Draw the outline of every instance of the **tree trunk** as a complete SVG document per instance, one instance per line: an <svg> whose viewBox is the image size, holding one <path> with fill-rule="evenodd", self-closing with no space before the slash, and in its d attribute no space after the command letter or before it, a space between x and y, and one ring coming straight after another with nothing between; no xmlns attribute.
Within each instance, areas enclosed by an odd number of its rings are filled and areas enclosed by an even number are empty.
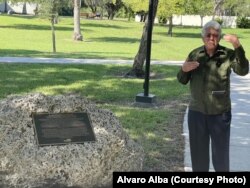
<svg viewBox="0 0 250 188"><path fill-rule="evenodd" d="M8 11L7 8L7 0L5 0L4 3L4 12L6 13Z"/></svg>
<svg viewBox="0 0 250 188"><path fill-rule="evenodd" d="M55 32L54 23L56 18L54 17L56 16L52 16L51 18L51 22L52 36L53 49L53 53L56 53L56 45Z"/></svg>
<svg viewBox="0 0 250 188"><path fill-rule="evenodd" d="M80 26L80 12L81 4L81 0L74 0L74 28L73 39L77 41L82 41L83 39L83 37L81 33Z"/></svg>
<svg viewBox="0 0 250 188"><path fill-rule="evenodd" d="M22 14L27 14L26 2L24 2L23 7Z"/></svg>
<svg viewBox="0 0 250 188"><path fill-rule="evenodd" d="M108 14L108 19L113 20L115 16L115 15L123 5L122 0L116 0L115 2L113 1L107 1L109 2L105 3L105 7Z"/></svg>
<svg viewBox="0 0 250 188"><path fill-rule="evenodd" d="M108 18L109 20L113 20L115 14L116 8L114 4L112 3L106 3L106 5L105 6L108 14Z"/></svg>
<svg viewBox="0 0 250 188"><path fill-rule="evenodd" d="M203 26L203 20L204 16L200 15L201 19L201 29Z"/></svg>
<svg viewBox="0 0 250 188"><path fill-rule="evenodd" d="M173 30L173 17L171 17L173 16L169 17L169 25L168 36L169 34L172 38Z"/></svg>
<svg viewBox="0 0 250 188"><path fill-rule="evenodd" d="M131 70L127 73L126 73L125 77L130 76L132 77L143 78L145 77L145 72L143 69L144 64L146 59L147 47L147 40L148 22L148 17L145 22L145 24L143 28L143 31L140 43L139 49L134 59L134 62ZM158 0L154 0L153 15L153 20L154 22L157 10L158 4Z"/></svg>
<svg viewBox="0 0 250 188"><path fill-rule="evenodd" d="M215 17L216 13L217 13L223 4L224 2L224 0L214 0L214 9L212 18L214 21Z"/></svg>

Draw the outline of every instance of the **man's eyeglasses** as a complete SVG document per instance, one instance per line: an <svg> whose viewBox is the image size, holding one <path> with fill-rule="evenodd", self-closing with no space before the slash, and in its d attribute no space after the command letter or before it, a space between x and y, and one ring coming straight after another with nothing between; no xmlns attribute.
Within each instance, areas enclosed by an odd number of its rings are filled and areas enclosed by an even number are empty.
<svg viewBox="0 0 250 188"><path fill-rule="evenodd" d="M206 34L206 37L209 38L213 37L214 38L218 38L220 36L217 34L213 34L210 33Z"/></svg>

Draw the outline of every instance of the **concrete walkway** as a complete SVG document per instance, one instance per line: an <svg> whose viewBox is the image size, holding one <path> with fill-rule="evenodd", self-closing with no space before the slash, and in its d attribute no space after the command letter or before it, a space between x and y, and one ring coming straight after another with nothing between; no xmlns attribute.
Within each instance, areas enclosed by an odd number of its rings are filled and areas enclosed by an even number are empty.
<svg viewBox="0 0 250 188"><path fill-rule="evenodd" d="M41 58L23 57L0 57L0 62L11 63L48 63L67 64L130 64L132 65L133 64L133 60L118 60L98 59L83 59L63 58ZM181 61L151 61L152 64L171 65L182 65L183 62Z"/></svg>
<svg viewBox="0 0 250 188"><path fill-rule="evenodd" d="M250 74L243 77L237 75L232 72L231 83L231 88L232 110L231 138L230 151L230 161L231 171L250 171L250 117L248 113L250 112ZM60 58L37 58L15 57L0 57L0 62L9 63L48 63L71 64L131 64L132 66L133 60L122 60L90 59L82 59ZM185 137L185 171L192 171L191 166L189 144L188 138L187 119L187 112L184 118L183 130L183 134ZM174 65L182 65L183 61L151 61L151 64ZM213 171L212 164L211 165L211 171Z"/></svg>

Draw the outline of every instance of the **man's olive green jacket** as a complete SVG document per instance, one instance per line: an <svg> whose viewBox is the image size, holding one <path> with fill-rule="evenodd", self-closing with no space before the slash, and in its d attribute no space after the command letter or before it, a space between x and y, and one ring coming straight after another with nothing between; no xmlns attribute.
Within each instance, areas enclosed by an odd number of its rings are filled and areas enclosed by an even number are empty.
<svg viewBox="0 0 250 188"><path fill-rule="evenodd" d="M188 61L199 61L199 66L195 69L189 72L183 72L181 68L179 72L178 71L177 77L180 83L185 84L190 83L191 101L190 99L189 109L192 110L201 112L208 115L219 114L230 111L231 110L230 87L230 75L232 70L237 74L243 76L249 73L249 63L245 55L244 50L242 46L234 50L224 47L219 45L217 49L215 54L211 57L209 57L205 50L204 46L195 49L191 52L188 57Z"/></svg>

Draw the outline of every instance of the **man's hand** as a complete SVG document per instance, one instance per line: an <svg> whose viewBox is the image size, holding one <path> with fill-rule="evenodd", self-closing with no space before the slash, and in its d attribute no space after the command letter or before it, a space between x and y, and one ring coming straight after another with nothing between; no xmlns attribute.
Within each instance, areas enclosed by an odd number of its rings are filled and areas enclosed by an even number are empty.
<svg viewBox="0 0 250 188"><path fill-rule="evenodd" d="M226 41L231 43L235 49L239 47L241 45L237 36L232 34L228 34L224 35L223 39Z"/></svg>
<svg viewBox="0 0 250 188"><path fill-rule="evenodd" d="M183 65L182 64L182 68L183 72L188 72L195 69L199 66L199 63L196 61L185 61Z"/></svg>

